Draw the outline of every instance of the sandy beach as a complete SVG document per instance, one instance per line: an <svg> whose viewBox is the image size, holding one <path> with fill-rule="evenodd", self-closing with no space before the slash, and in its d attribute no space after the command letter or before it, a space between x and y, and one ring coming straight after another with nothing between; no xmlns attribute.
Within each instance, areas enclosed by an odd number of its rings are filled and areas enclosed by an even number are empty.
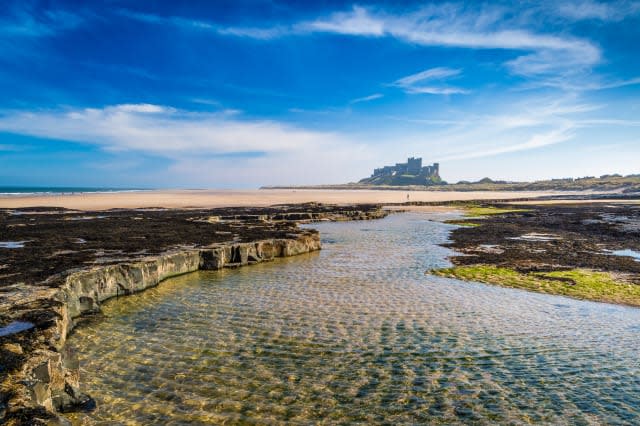
<svg viewBox="0 0 640 426"><path fill-rule="evenodd" d="M357 190L306 190L275 189L271 190L158 190L134 192L99 193L86 193L55 195L30 195L24 196L16 195L0 197L0 208L51 207L60 207L81 210L103 210L115 208L150 208L154 207L173 208L209 208L243 206L252 207L311 202L339 204L370 203L437 202L460 200L506 199L532 198L560 194L569 195L574 193L543 191L517 192L508 191L500 192L480 191L468 192Z"/></svg>

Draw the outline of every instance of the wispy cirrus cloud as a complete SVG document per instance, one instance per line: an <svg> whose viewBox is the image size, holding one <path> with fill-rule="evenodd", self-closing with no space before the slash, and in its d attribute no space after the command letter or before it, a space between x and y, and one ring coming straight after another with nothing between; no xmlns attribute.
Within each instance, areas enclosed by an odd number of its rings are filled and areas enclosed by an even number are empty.
<svg viewBox="0 0 640 426"><path fill-rule="evenodd" d="M565 18L578 21L585 20L618 21L622 20L630 16L640 13L640 2L636 1L614 1L602 2L591 0L579 0L577 1L571 1L553 2L551 8L556 14Z"/></svg>
<svg viewBox="0 0 640 426"><path fill-rule="evenodd" d="M436 67L414 74L401 78L395 81L394 84L403 87L411 86L418 82L422 82L426 80L443 79L460 75L462 70L458 69L453 69L445 67Z"/></svg>
<svg viewBox="0 0 640 426"><path fill-rule="evenodd" d="M380 93L377 93L363 97L352 99L349 103L349 104L353 104L365 102L369 102L374 100L379 99L384 97L384 95Z"/></svg>
<svg viewBox="0 0 640 426"><path fill-rule="evenodd" d="M522 86L521 89L527 89L545 87L558 88L567 91L577 92L590 91L595 91L612 89L640 84L640 77L636 77L627 79L608 79L597 76L591 76L587 79L580 79L576 80L559 77L550 77L543 80L539 80L531 82Z"/></svg>
<svg viewBox="0 0 640 426"><path fill-rule="evenodd" d="M435 86L432 84L436 81L449 79L460 75L462 71L459 69L453 69L445 67L436 67L414 74L401 78L390 85L401 88L408 94L428 94L441 95L466 94L470 91L458 87L444 86Z"/></svg>
<svg viewBox="0 0 640 426"><path fill-rule="evenodd" d="M567 96L559 99L551 98L532 98L510 105L508 109L502 109L484 114L464 112L458 114L448 113L449 120L439 120L433 117L424 119L416 118L397 118L418 125L424 125L422 129L407 137L406 144L417 150L424 146L426 141L438 141L428 148L431 155L441 162L453 162L461 160L492 157L504 154L534 150L575 140L581 129L588 128L595 119L592 115L605 106L577 101L573 96ZM623 125L632 126L636 125L631 122Z"/></svg>
<svg viewBox="0 0 640 426"><path fill-rule="evenodd" d="M31 38L44 37L54 35L60 32L76 28L85 22L86 18L80 15L70 11L59 9L44 10L39 13L35 13L27 2L20 7L15 7L11 9L5 18L0 18L0 35L4 34L13 37L20 37Z"/></svg>
<svg viewBox="0 0 640 426"><path fill-rule="evenodd" d="M599 63L602 55L599 47L588 40L563 34L559 35L540 33L504 18L510 12L502 7L466 8L461 4L449 3L440 5L430 5L407 13L395 14L378 9L355 6L350 10L335 12L317 19L265 27L245 27L223 26L214 23L177 17L164 17L123 11L124 16L152 23L167 23L185 28L209 30L221 35L245 37L263 40L270 40L285 36L298 36L312 34L337 34L358 37L391 37L413 45L476 49L498 49L522 52L519 57L506 63L508 69L517 75L532 76L585 69Z"/></svg>
<svg viewBox="0 0 640 426"><path fill-rule="evenodd" d="M446 87L424 86L408 88L406 92L410 94L420 94L443 95L466 94L470 93L470 91L465 89L454 87Z"/></svg>
<svg viewBox="0 0 640 426"><path fill-rule="evenodd" d="M3 2L0 8L0 60L1 68L5 68L7 64L12 64L24 62L32 64L43 63L50 54L44 47L43 40L53 38L59 35L69 33L85 24L95 16L85 11L80 12L53 8L39 7L31 2L24 1L17 3Z"/></svg>
<svg viewBox="0 0 640 426"><path fill-rule="evenodd" d="M535 132L531 135L523 142L515 142L482 150L470 151L461 154L453 155L444 158L445 161L467 159L489 157L509 153L532 150L569 141L576 136L573 125L569 124L565 124L557 128Z"/></svg>
<svg viewBox="0 0 640 426"><path fill-rule="evenodd" d="M506 63L509 70L518 75L533 76L591 67L601 61L601 51L597 46L587 40L565 35L560 36L542 33L514 24L503 18L506 11L501 8L478 10L470 10L456 4L447 4L442 6L431 5L408 14L398 15L356 7L349 13L336 13L308 24L301 24L300 27L313 31L365 36L389 36L413 44L425 46L437 46L476 49L499 49L525 52L518 57Z"/></svg>
<svg viewBox="0 0 640 426"><path fill-rule="evenodd" d="M383 36L388 32L388 25L385 20L370 14L365 8L356 6L351 11L345 12L335 12L328 18L322 18L312 21L298 23L291 28L295 31L302 33L306 32L311 33L333 33L349 35L378 37Z"/></svg>
<svg viewBox="0 0 640 426"><path fill-rule="evenodd" d="M225 36L243 37L264 40L268 40L280 37L291 33L291 28L278 26L262 28L256 27L244 27L226 26L210 21L188 18L177 16L164 16L148 13L137 12L126 9L120 9L118 12L120 15L131 19L150 24L156 24L169 25L188 30L206 31Z"/></svg>

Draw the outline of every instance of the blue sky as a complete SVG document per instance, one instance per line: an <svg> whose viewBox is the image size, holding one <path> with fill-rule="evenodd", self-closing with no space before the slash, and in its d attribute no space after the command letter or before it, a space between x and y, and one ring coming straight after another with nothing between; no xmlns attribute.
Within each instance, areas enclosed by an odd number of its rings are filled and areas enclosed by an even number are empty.
<svg viewBox="0 0 640 426"><path fill-rule="evenodd" d="M341 183L367 177L374 167L402 161L408 156L422 156L425 162L441 162L442 177L451 182L486 177L514 180L640 172L640 1L597 2L592 0L493 2L353 2L205 1L200 2L122 1L3 1L0 14L0 185L43 185L246 188L263 185Z"/></svg>

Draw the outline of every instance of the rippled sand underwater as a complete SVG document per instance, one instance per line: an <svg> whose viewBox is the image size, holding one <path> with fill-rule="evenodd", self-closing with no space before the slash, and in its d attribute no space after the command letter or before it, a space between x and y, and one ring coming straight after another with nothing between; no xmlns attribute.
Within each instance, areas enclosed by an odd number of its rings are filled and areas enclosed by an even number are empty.
<svg viewBox="0 0 640 426"><path fill-rule="evenodd" d="M90 414L70 415L75 424L452 424L461 423L484 424L640 424L640 309L586 302L423 275L426 269L447 265L447 250L436 245L447 238L448 225L432 221L433 214L395 214L380 221L313 224L325 239L321 252L235 270L196 273L169 280L146 292L105 304L105 318L77 330L68 343L77 348L81 361L83 389L97 399L98 409Z"/></svg>

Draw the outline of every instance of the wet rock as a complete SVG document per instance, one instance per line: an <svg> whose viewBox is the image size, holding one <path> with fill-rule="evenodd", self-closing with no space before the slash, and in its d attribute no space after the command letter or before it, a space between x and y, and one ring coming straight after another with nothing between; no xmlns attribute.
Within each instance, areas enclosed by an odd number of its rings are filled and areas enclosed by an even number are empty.
<svg viewBox="0 0 640 426"><path fill-rule="evenodd" d="M51 398L50 386L46 383L40 382L34 382L29 388L31 392L31 399L35 404L40 405L44 407L49 410L53 409Z"/></svg>
<svg viewBox="0 0 640 426"><path fill-rule="evenodd" d="M47 361L39 365L33 369L33 375L35 379L41 382L48 383L51 381L51 363L49 359Z"/></svg>
<svg viewBox="0 0 640 426"><path fill-rule="evenodd" d="M62 392L53 398L53 404L56 410L61 413L74 412L89 412L94 410L97 406L96 401L88 395L80 392L78 388L69 384L65 384L64 392Z"/></svg>
<svg viewBox="0 0 640 426"><path fill-rule="evenodd" d="M3 349L14 354L18 355L23 354L23 350L21 346L19 344L15 343L7 343L3 345Z"/></svg>
<svg viewBox="0 0 640 426"><path fill-rule="evenodd" d="M628 274L640 284L640 263L630 257L612 256L612 251L628 249L640 251L640 208L634 205L597 203L576 205L522 205L524 211L486 216L476 221L479 226L454 229L450 237L452 241L445 245L458 251L472 256L455 256L451 259L454 264L462 266L484 264L513 268L524 273L580 268ZM487 204L486 206L514 208L514 205Z"/></svg>

